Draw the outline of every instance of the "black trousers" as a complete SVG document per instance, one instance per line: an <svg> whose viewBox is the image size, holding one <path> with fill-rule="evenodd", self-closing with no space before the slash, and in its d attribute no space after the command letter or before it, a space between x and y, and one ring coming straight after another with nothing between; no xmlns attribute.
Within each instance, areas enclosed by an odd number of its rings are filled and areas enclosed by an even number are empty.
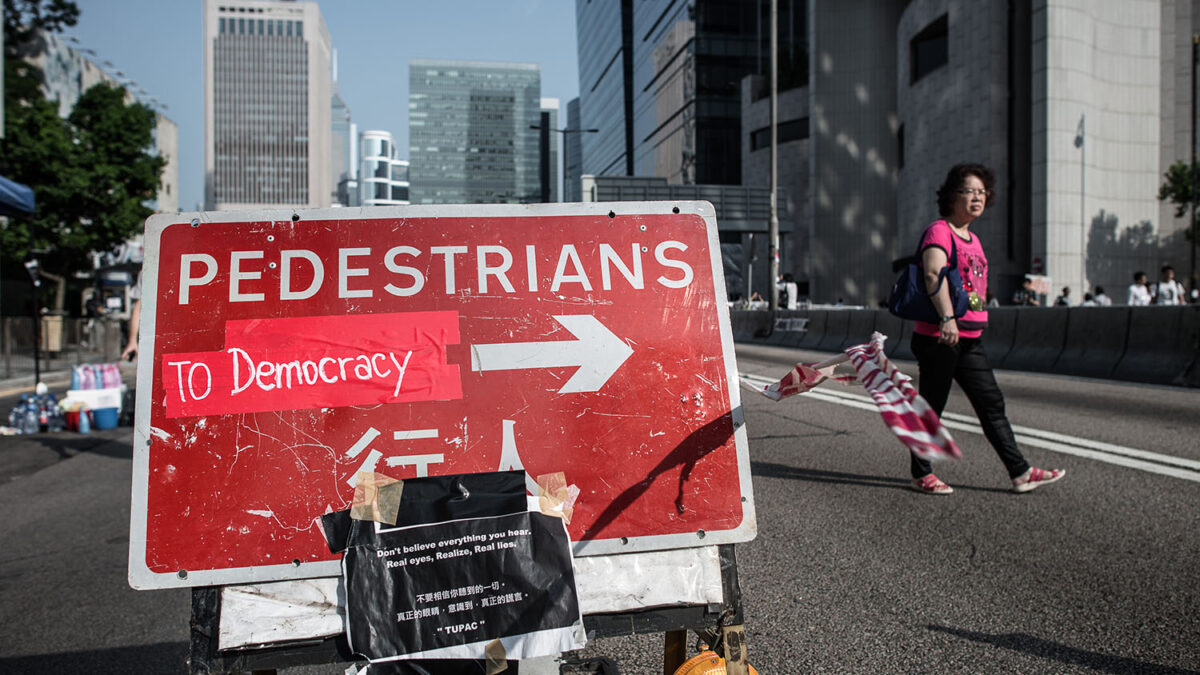
<svg viewBox="0 0 1200 675"><path fill-rule="evenodd" d="M911 343L911 348L919 363L919 393L940 417L947 402L952 382L957 381L974 409L985 435L1006 467L1011 479L1019 476L1030 468L1017 446L1010 424L1006 416L1003 395L996 382L981 340L977 338L961 338L955 347L939 343L938 338L913 333ZM932 472L930 463L912 454L911 469L913 478L922 478Z"/></svg>

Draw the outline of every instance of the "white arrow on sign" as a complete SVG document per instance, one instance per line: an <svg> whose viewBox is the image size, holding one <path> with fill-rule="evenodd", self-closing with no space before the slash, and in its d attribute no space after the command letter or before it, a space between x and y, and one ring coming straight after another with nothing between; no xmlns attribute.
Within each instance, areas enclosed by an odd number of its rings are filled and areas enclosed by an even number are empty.
<svg viewBox="0 0 1200 675"><path fill-rule="evenodd" d="M552 317L578 339L560 341L513 343L481 344L472 345L472 371L549 368L579 366L578 371L560 388L559 393L597 392L632 354L634 350L591 315L556 315Z"/></svg>

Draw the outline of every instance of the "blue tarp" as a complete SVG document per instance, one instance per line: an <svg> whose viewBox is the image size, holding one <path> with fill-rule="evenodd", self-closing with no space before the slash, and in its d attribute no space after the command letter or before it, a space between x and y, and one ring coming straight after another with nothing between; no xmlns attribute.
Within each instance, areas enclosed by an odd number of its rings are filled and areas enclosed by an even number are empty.
<svg viewBox="0 0 1200 675"><path fill-rule="evenodd" d="M0 215L14 215L33 212L35 203L33 189L0 176Z"/></svg>

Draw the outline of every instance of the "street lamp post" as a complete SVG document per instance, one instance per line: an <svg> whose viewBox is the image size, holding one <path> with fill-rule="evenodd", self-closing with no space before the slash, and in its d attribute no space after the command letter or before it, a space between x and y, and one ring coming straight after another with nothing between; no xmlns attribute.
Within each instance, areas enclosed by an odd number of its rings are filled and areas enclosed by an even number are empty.
<svg viewBox="0 0 1200 675"><path fill-rule="evenodd" d="M1192 180L1191 191L1191 257L1190 282L1192 295L1196 295L1198 283L1196 266L1197 240L1196 211L1197 189L1197 173L1196 169L1197 155L1197 72L1198 50L1200 46L1200 35L1193 33L1192 54L1191 129L1191 176ZM1195 298L1189 298L1190 302Z"/></svg>
<svg viewBox="0 0 1200 675"><path fill-rule="evenodd" d="M549 121L549 113L541 113L541 123L536 125L529 125L530 129L539 130L540 134L539 143L539 170L541 203L550 203L550 169L549 134L553 132L562 134L565 140L566 135L572 133L598 133L599 129L592 128L588 129L573 129L569 128L557 129L551 127Z"/></svg>
<svg viewBox="0 0 1200 675"><path fill-rule="evenodd" d="M770 9L770 109L769 113L770 139L770 205L769 220L770 274L769 285L770 308L773 312L778 309L779 297L778 283L780 271L780 242L777 206L778 178L778 140L777 117L778 95L778 11L777 0L771 0Z"/></svg>
<svg viewBox="0 0 1200 675"><path fill-rule="evenodd" d="M41 323L40 294L39 261L35 258L26 262L25 266L33 284L33 295L32 299L33 315L33 327L34 379L35 387L40 381L40 359Z"/></svg>

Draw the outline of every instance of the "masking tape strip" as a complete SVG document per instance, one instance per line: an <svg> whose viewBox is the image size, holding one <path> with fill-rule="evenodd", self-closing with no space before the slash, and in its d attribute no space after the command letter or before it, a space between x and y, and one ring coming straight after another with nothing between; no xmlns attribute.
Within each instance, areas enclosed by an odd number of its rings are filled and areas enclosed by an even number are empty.
<svg viewBox="0 0 1200 675"><path fill-rule="evenodd" d="M371 521L392 525L396 524L403 488L403 481L391 478L385 475L371 472L359 472L357 476L355 491L351 507L351 518L356 520Z"/></svg>
<svg viewBox="0 0 1200 675"><path fill-rule="evenodd" d="M579 489L575 484L567 485L564 472L539 475L536 480L539 487L539 510L544 514L562 518L568 524L570 523L575 503L580 493Z"/></svg>
<svg viewBox="0 0 1200 675"><path fill-rule="evenodd" d="M494 675L508 669L507 656L507 652L500 639L496 639L486 645L485 649L486 671L486 675Z"/></svg>

